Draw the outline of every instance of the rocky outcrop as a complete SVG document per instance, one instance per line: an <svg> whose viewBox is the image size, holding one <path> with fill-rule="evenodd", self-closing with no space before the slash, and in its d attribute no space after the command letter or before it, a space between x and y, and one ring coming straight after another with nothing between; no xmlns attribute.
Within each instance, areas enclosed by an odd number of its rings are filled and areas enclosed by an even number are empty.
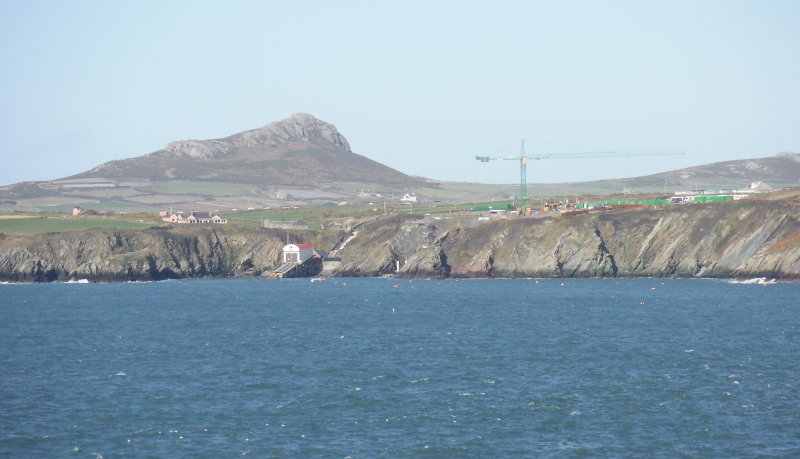
<svg viewBox="0 0 800 459"><path fill-rule="evenodd" d="M94 281L126 281L208 277L261 276L278 266L287 233L273 230L250 230L194 227L189 228L138 230L95 230L27 236L5 236L0 239L0 280L17 282L86 279ZM342 236L341 232L296 231L289 234L290 242L307 243L326 251Z"/></svg>
<svg viewBox="0 0 800 459"><path fill-rule="evenodd" d="M477 227L453 226L441 228L437 220L418 220L401 223L388 221L375 224L371 231L383 242L364 240L364 246L381 247L379 252L364 251L356 246L344 252L341 274L375 275L393 273L401 277L634 277L643 276L666 277L766 277L786 279L800 279L800 227L796 207L788 203L761 201L741 201L710 205L677 206L658 209L621 210L576 216L493 221ZM414 242L415 247L405 246L402 253L392 249L398 237ZM396 270L398 260L402 268Z"/></svg>
<svg viewBox="0 0 800 459"><path fill-rule="evenodd" d="M342 262L335 272L337 275L350 276L372 276L393 273L397 270L397 264L404 265L411 259L436 241L438 236L450 226L450 221L440 221L436 225L432 219L424 219L419 215L399 215L366 224L359 230L358 237L354 238L342 252Z"/></svg>
<svg viewBox="0 0 800 459"><path fill-rule="evenodd" d="M271 123L261 128L242 132L223 139L205 140L183 140L170 143L162 150L152 155L183 156L200 159L208 159L224 156L238 147L253 147L266 146L274 148L286 144L291 141L299 141L308 142L320 140L327 142L334 146L350 151L349 143L338 131L335 126L304 113L295 113L290 118L277 122Z"/></svg>

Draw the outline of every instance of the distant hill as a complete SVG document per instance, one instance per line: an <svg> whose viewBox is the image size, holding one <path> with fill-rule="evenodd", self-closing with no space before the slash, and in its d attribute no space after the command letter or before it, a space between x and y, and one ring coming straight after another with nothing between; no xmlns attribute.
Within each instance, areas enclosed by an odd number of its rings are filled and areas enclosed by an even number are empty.
<svg viewBox="0 0 800 459"><path fill-rule="evenodd" d="M348 142L335 126L304 113L297 113L287 119L269 124L259 129L245 131L222 139L204 140L183 140L170 143L164 149L135 158L111 161L91 170L67 179L114 179L134 177L163 182L177 180L206 181L275 186L306 186L315 187L328 182L364 182L383 183L402 186L428 186L424 181L410 176L351 151Z"/></svg>
<svg viewBox="0 0 800 459"><path fill-rule="evenodd" d="M351 151L348 141L333 125L308 114L297 113L287 119L220 139L175 141L161 150L138 157L108 162L86 172L59 180L19 183L0 187L0 211L33 210L64 212L76 205L100 211L131 212L171 209L187 211L250 210L299 205L321 200L357 202L392 202L407 193L414 193L422 204L503 201L518 193L518 184L497 185L454 182L442 182L410 176ZM697 188L706 190L741 189L751 182L762 181L775 188L800 187L800 154L784 152L772 157L721 162L644 176L585 182L550 184L528 183L528 195L531 199L562 196L612 195L626 192L660 194Z"/></svg>
<svg viewBox="0 0 800 459"><path fill-rule="evenodd" d="M634 178L621 180L630 187L663 186L665 178L672 189L676 186L686 189L692 189L696 186L707 189L716 188L727 188L740 189L745 187L749 182L758 181L763 181L776 188L786 188L800 186L800 154L783 152L775 156L756 159L734 160L715 163Z"/></svg>
<svg viewBox="0 0 800 459"><path fill-rule="evenodd" d="M753 181L762 181L775 188L788 188L800 186L800 154L783 152L771 157L726 161L670 171L644 176L583 182L552 184L529 184L529 191L540 194L561 193L613 194L625 190L644 193L663 193L666 179L667 192L698 190L743 189Z"/></svg>

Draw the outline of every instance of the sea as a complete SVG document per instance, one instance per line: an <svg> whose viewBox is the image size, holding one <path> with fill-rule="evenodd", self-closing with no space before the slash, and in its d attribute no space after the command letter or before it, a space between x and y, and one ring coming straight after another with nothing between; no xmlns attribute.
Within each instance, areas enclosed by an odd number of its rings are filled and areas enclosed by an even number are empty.
<svg viewBox="0 0 800 459"><path fill-rule="evenodd" d="M328 278L324 281L241 279L178 280L147 283L0 284L0 458L182 458L260 457L269 458L746 458L800 458L800 284L690 279L515 279L408 280L365 278Z"/></svg>

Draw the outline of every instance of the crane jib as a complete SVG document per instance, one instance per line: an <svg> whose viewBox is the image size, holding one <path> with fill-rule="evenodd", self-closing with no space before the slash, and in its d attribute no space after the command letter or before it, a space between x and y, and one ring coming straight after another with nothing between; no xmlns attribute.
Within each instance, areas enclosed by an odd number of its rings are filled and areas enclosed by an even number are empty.
<svg viewBox="0 0 800 459"><path fill-rule="evenodd" d="M597 152L575 153L534 155L530 158L537 161L544 159L572 159L589 158L612 157L639 156L684 155L682 151L659 151L609 151ZM520 216L526 216L528 211L527 206L527 185L526 166L529 159L525 153L525 141L521 141L521 157L492 158L487 156L476 156L476 160L483 162L488 162L491 160L520 160Z"/></svg>

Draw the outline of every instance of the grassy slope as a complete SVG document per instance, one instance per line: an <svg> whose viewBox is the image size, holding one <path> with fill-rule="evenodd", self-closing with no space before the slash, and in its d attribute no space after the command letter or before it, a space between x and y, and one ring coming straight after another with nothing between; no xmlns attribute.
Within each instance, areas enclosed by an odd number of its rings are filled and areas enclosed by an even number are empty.
<svg viewBox="0 0 800 459"><path fill-rule="evenodd" d="M15 234L33 234L54 232L73 231L100 228L117 228L140 229L152 226L152 223L108 218L52 218L42 217L37 218L14 220L0 220L0 233Z"/></svg>
<svg viewBox="0 0 800 459"><path fill-rule="evenodd" d="M193 194L205 196L248 196L255 195L253 185L229 183L208 182L174 181L172 182L156 182L155 186L141 189L149 194L174 195L182 195Z"/></svg>

